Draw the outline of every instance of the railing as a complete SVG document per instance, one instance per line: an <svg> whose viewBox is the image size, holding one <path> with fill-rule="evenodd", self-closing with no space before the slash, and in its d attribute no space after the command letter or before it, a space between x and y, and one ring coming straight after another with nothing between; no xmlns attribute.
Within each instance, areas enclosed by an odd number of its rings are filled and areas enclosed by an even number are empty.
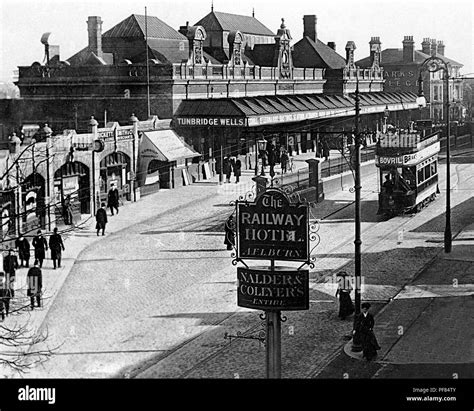
<svg viewBox="0 0 474 411"><path fill-rule="evenodd" d="M343 72L344 78L349 79L355 79L359 78L359 80L363 80L367 79L372 80L383 80L383 68L370 68L366 69L354 68L349 68L345 67Z"/></svg>

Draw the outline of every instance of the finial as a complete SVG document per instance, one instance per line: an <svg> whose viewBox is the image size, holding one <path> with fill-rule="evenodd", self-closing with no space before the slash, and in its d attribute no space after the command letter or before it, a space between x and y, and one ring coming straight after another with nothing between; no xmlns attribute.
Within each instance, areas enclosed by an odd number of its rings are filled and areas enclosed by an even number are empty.
<svg viewBox="0 0 474 411"><path fill-rule="evenodd" d="M211 12L213 12L213 0L211 0Z"/></svg>
<svg viewBox="0 0 474 411"><path fill-rule="evenodd" d="M286 28L285 24L284 23L284 18L281 18L282 23L281 24L280 28L282 29Z"/></svg>
<svg viewBox="0 0 474 411"><path fill-rule="evenodd" d="M256 9L252 8L252 17L255 17L255 10Z"/></svg>

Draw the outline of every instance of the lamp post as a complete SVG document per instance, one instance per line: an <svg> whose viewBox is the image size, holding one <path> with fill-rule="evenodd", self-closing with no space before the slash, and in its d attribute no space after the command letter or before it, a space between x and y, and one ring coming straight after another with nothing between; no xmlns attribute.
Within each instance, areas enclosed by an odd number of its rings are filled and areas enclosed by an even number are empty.
<svg viewBox="0 0 474 411"><path fill-rule="evenodd" d="M446 183L446 215L444 237L444 251L450 254L452 247L451 217L450 194L450 186L451 188L450 179L450 117L449 86L449 71L448 64L440 58L435 56L431 56L424 61L420 67L420 71L427 70L431 73L442 71L444 75L445 85L445 94L444 92L445 106L446 134L446 166L447 170ZM419 95L421 103L423 96Z"/></svg>
<svg viewBox="0 0 474 411"><path fill-rule="evenodd" d="M386 133L387 131L387 123L390 112L388 106L387 104L384 110L384 127L383 132Z"/></svg>
<svg viewBox="0 0 474 411"><path fill-rule="evenodd" d="M355 295L354 303L355 307L354 320L355 323L357 317L360 313L361 299L361 243L362 245L361 236L361 177L360 166L361 162L360 147L361 146L359 125L360 109L359 83L357 77L355 96L355 151L354 155L355 159L355 174L354 172L355 186L355 238L354 242L355 248L355 285L354 289ZM353 337L351 350L354 352L360 352L362 348L360 337L356 332Z"/></svg>
<svg viewBox="0 0 474 411"><path fill-rule="evenodd" d="M260 174L261 176L265 176L264 165L264 154L266 147L267 142L266 140L262 138L263 139L258 140L258 147L262 161L261 173Z"/></svg>

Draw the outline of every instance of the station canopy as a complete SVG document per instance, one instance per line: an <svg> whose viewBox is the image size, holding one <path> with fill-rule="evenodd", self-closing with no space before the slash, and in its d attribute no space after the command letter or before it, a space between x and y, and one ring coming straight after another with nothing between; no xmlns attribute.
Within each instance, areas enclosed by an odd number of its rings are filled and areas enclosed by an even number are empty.
<svg viewBox="0 0 474 411"><path fill-rule="evenodd" d="M183 100L177 110L174 118L176 127L255 127L270 124L288 123L315 119L350 116L355 115L355 93L345 95L302 94L214 99ZM374 92L372 93L360 93L360 114L382 113L387 109L391 111L409 110L418 108L416 102L417 94L409 92Z"/></svg>

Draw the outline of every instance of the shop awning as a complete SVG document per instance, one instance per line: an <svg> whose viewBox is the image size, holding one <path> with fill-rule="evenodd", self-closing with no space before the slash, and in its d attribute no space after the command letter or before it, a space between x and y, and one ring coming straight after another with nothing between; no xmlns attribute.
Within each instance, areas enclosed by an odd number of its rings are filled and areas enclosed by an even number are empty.
<svg viewBox="0 0 474 411"><path fill-rule="evenodd" d="M180 127L254 127L263 125L296 122L306 120L350 116L355 115L355 94L346 95L303 94L214 99L183 100L174 117L175 126ZM387 108L391 111L418 109L416 102L417 94L409 92L374 92L370 93L360 93L360 114L382 113Z"/></svg>
<svg viewBox="0 0 474 411"><path fill-rule="evenodd" d="M148 131L142 133L142 140L140 144L140 154L141 158L151 158L168 162L200 156L200 154L194 150L179 138L179 136L172 130L158 130L156 131Z"/></svg>

